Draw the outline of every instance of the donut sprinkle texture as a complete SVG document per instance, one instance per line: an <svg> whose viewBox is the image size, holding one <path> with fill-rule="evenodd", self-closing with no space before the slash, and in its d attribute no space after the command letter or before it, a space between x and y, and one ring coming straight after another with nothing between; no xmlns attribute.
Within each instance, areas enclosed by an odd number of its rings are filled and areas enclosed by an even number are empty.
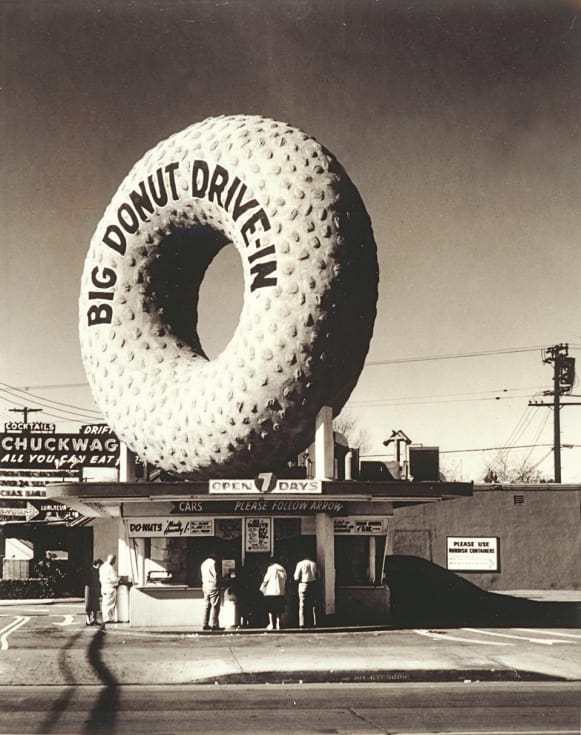
<svg viewBox="0 0 581 735"><path fill-rule="evenodd" d="M370 343L376 311L378 277L377 254L370 221L358 191L334 156L313 138L287 124L255 116L222 116L197 123L159 143L134 166L115 194L93 236L84 267L79 305L79 323L82 357L95 400L110 427L142 459L162 469L197 479L253 476L260 471L278 469L312 442L316 413L327 404L338 414L359 378ZM206 270L220 249L231 244L239 251L244 275L244 302L236 331L221 355L208 361L197 333L198 293Z"/></svg>

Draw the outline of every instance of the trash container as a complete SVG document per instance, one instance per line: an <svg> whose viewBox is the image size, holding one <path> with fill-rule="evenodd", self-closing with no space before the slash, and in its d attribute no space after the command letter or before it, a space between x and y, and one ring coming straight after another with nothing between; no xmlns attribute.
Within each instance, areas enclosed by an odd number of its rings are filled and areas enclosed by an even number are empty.
<svg viewBox="0 0 581 735"><path fill-rule="evenodd" d="M221 625L226 628L236 628L240 627L240 617L239 594L238 584L236 575L233 571L230 575L229 583L223 593L221 617Z"/></svg>
<svg viewBox="0 0 581 735"><path fill-rule="evenodd" d="M121 577L119 583L117 590L117 600L116 604L117 622L129 622L129 592L131 584L127 578Z"/></svg>

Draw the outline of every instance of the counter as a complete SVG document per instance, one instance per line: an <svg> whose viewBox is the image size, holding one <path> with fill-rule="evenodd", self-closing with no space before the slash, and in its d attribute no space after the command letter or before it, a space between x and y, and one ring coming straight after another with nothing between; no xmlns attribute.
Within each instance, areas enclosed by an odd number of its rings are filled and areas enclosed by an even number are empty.
<svg viewBox="0 0 581 735"><path fill-rule="evenodd" d="M130 591L130 615L131 625L141 627L153 627L157 626L170 627L176 626L185 627L201 627L204 613L204 601L202 587L192 587L185 585L163 584L134 585ZM235 611L232 602L222 600L220 615L220 627L233 627L235 623Z"/></svg>

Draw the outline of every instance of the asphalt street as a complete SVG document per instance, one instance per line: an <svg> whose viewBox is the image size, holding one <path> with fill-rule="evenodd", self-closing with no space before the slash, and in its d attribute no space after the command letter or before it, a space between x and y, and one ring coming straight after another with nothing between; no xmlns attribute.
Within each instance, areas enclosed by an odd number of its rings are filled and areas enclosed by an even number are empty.
<svg viewBox="0 0 581 735"><path fill-rule="evenodd" d="M476 628L289 633L227 633L211 634L139 631L122 624L104 627L85 627L80 604L0 606L0 733L146 732L151 733L189 732L372 733L514 733L578 735L581 730L581 629L482 629Z"/></svg>
<svg viewBox="0 0 581 735"><path fill-rule="evenodd" d="M365 685L299 685L203 687L54 687L0 688L3 715L0 724L0 732L17 734L114 732L125 733L190 733L195 732L230 733L352 734L356 735L441 733L495 735L514 733L518 735L579 735L579 688L572 684L521 684L464 684Z"/></svg>

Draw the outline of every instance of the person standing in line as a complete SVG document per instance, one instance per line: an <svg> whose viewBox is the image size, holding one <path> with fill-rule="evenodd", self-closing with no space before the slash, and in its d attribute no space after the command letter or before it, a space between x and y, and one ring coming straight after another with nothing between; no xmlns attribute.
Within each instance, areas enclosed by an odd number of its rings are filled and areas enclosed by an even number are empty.
<svg viewBox="0 0 581 735"><path fill-rule="evenodd" d="M100 604L100 595L101 591L99 570L102 563L102 559L95 559L86 574L84 589L84 594L86 621L86 625L96 625Z"/></svg>
<svg viewBox="0 0 581 735"><path fill-rule="evenodd" d="M294 579L298 584L299 608L299 627L304 628L306 624L316 625L316 597L317 565L308 555L305 558L297 563L294 574ZM308 611L308 616L305 615L305 611ZM308 617L308 624L305 618Z"/></svg>
<svg viewBox="0 0 581 735"><path fill-rule="evenodd" d="M206 559L202 562L201 567L202 588L204 599L204 605L203 630L219 630L220 596L220 576L218 570L216 554L211 552Z"/></svg>
<svg viewBox="0 0 581 735"><path fill-rule="evenodd" d="M104 624L116 622L116 613L117 591L119 583L119 579L115 571L114 566L116 559L115 555L109 554L104 562L99 569L99 577L101 588L101 605L102 619Z"/></svg>
<svg viewBox="0 0 581 735"><path fill-rule="evenodd" d="M264 596L269 620L267 630L280 629L281 616L285 608L285 599L287 576L286 569L272 556L271 562L266 571L261 585L260 590Z"/></svg>

